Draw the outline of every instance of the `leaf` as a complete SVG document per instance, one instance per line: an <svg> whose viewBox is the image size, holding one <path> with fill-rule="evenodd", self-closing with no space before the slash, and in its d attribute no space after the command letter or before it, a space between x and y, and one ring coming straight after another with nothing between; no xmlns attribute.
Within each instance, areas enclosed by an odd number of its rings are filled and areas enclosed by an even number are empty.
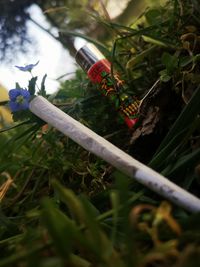
<svg viewBox="0 0 200 267"><path fill-rule="evenodd" d="M30 124L30 127L21 133L21 132L18 133L12 138L16 141L24 137L29 137L35 133L39 128L40 126L36 123L32 123L34 124Z"/></svg>
<svg viewBox="0 0 200 267"><path fill-rule="evenodd" d="M181 132L172 138L166 146L156 155L154 157L150 163L149 162L149 166L157 170L161 170L161 167L171 162L173 164L174 164L175 156L181 153L183 147L189 140L190 139L192 134L199 128L200 124L200 118L196 117L190 125ZM171 170L171 165L169 169L169 167L165 168L166 171Z"/></svg>
<svg viewBox="0 0 200 267"><path fill-rule="evenodd" d="M180 57L179 60L179 65L181 68L185 67L191 63L192 63L194 59L190 56L183 56L185 57Z"/></svg>
<svg viewBox="0 0 200 267"><path fill-rule="evenodd" d="M167 70L167 72L170 76L171 73L172 75L173 73L178 66L178 58L175 56L173 56L166 52L164 52L162 56L162 62L165 66Z"/></svg>
<svg viewBox="0 0 200 267"><path fill-rule="evenodd" d="M157 37L153 37L146 35L142 35L142 39L143 38L145 42L153 44L157 46L166 47L170 47L174 45L172 44L167 41Z"/></svg>
<svg viewBox="0 0 200 267"><path fill-rule="evenodd" d="M91 249L96 256L98 260L108 260L113 252L112 244L101 229L99 223L96 219L97 217L91 204L86 198L82 196L80 200L72 191L65 188L55 180L54 179L53 185L56 190L64 203L68 206L72 214L78 218L78 221L82 223L81 228L85 229L84 234L85 232L85 240L87 240L89 248Z"/></svg>
<svg viewBox="0 0 200 267"><path fill-rule="evenodd" d="M175 148L179 143L179 141L183 138L185 134L185 130L183 131L172 138L163 148L160 152L156 154L150 162L149 165L150 167L155 169L158 170L163 166L167 157Z"/></svg>
<svg viewBox="0 0 200 267"><path fill-rule="evenodd" d="M104 260L109 259L113 251L113 247L112 244L103 231L101 230L99 222L95 219L97 218L94 214L92 208L91 210L91 205L89 201L84 197L85 198L81 197L83 198L81 199L85 213L85 221L84 223L86 227L85 237L87 238L91 245L95 250L96 252L96 256L100 259Z"/></svg>
<svg viewBox="0 0 200 267"><path fill-rule="evenodd" d="M43 95L41 96L46 97L45 83L47 76L47 75L46 73L43 77L41 84L41 87L38 93L38 95Z"/></svg>
<svg viewBox="0 0 200 267"><path fill-rule="evenodd" d="M85 229L82 233L80 226L76 225L75 221L74 221L68 217L62 212L56 208L54 204L51 200L47 198L43 200L42 205L43 208L41 216L43 222L46 226L54 244L56 248L59 253L64 259L68 258L68 261L72 260L71 255L73 259L75 259L72 255L73 249L78 243L82 248L82 249L87 251L93 255L97 260L101 260L103 253L99 249L96 243L91 241L97 240L98 232L92 233L90 228ZM93 220L89 222L93 225ZM88 220L91 217L87 216ZM103 249L106 247L104 245ZM107 253L107 251L104 252ZM84 259L83 262L84 264Z"/></svg>
<svg viewBox="0 0 200 267"><path fill-rule="evenodd" d="M154 131L155 127L160 119L160 117L159 108L155 106L156 107L150 106L147 112L147 114L145 114L145 118L142 121L141 126L136 129L133 133L131 139L131 144L132 144L141 136L149 135L150 134Z"/></svg>
<svg viewBox="0 0 200 267"><path fill-rule="evenodd" d="M189 168L191 168L195 166L198 162L200 158L200 148L182 157L176 162L174 166L171 166L170 170L166 171L162 171L163 175L174 175L181 171L185 171Z"/></svg>
<svg viewBox="0 0 200 267"><path fill-rule="evenodd" d="M148 10L145 14L146 19L148 23L152 25L153 24L159 23L163 22L160 20L162 20L161 11L160 9L155 9L151 8L153 9Z"/></svg>
<svg viewBox="0 0 200 267"><path fill-rule="evenodd" d="M59 7L55 7L46 9L43 13L45 14L50 13L54 13L61 12L65 11L65 13L67 9L68 11L67 7L63 6Z"/></svg>
<svg viewBox="0 0 200 267"><path fill-rule="evenodd" d="M170 130L167 135L162 142L155 155L156 155L166 146L167 146L170 141L176 136L182 132L192 123L194 119L200 112L200 107L199 103L200 95L200 86L198 86L192 97L189 102L185 107L175 122Z"/></svg>
<svg viewBox="0 0 200 267"><path fill-rule="evenodd" d="M84 259L79 256L74 254L70 254L69 257L70 262L72 266L77 267L90 267L92 266L90 262L85 259Z"/></svg>
<svg viewBox="0 0 200 267"><path fill-rule="evenodd" d="M28 86L28 90L31 96L32 94L32 96L35 95L35 89L36 85L37 77L33 77L29 82Z"/></svg>
<svg viewBox="0 0 200 267"><path fill-rule="evenodd" d="M113 224L111 236L112 236L112 241L114 245L116 237L117 229L117 225L119 213L120 202L118 192L116 191L112 191L110 194L111 201L112 205L113 213Z"/></svg>
<svg viewBox="0 0 200 267"><path fill-rule="evenodd" d="M160 76L160 81L165 82L167 82L172 78L168 73L166 69L163 70L159 72Z"/></svg>
<svg viewBox="0 0 200 267"><path fill-rule="evenodd" d="M62 212L55 208L55 206L51 200L46 198L42 202L42 210L41 217L43 222L47 228L48 231L50 235L51 236L56 248L60 255L64 258L68 257L69 259L69 256L72 250L73 245L75 241L76 231L77 233L77 228L74 222L66 216Z"/></svg>
<svg viewBox="0 0 200 267"><path fill-rule="evenodd" d="M131 68L137 64L143 61L145 57L149 55L155 48L155 46L151 46L151 47L145 50L139 54L133 57L127 62L126 67L127 69Z"/></svg>
<svg viewBox="0 0 200 267"><path fill-rule="evenodd" d="M21 110L14 112L12 112L12 118L14 122L16 122L31 119L29 118L33 117L33 113L29 112L31 111L27 109L28 110Z"/></svg>
<svg viewBox="0 0 200 267"><path fill-rule="evenodd" d="M74 193L73 191L65 188L57 181L53 179L52 184L53 186L57 192L61 199L67 206L69 209L71 214L79 224L84 224L85 220L85 213L83 209L83 207L80 200L78 198Z"/></svg>
<svg viewBox="0 0 200 267"><path fill-rule="evenodd" d="M86 198L82 198L82 202L86 216L85 217L85 224L87 227L85 233L85 238L89 241L95 252L96 256L96 261L105 262L105 266L112 266L114 263L114 266L124 267L124 264L121 259L119 254L118 253L114 248L112 243L105 233L100 227L100 225L98 221L93 216L90 203Z"/></svg>
<svg viewBox="0 0 200 267"><path fill-rule="evenodd" d="M17 89L21 89L22 87L18 84L20 83L16 82L15 87Z"/></svg>
<svg viewBox="0 0 200 267"><path fill-rule="evenodd" d="M25 124L29 124L30 122L30 120L26 120L28 121L24 121L16 125L15 125L1 129L0 128L0 133L3 132L11 130L16 128Z"/></svg>

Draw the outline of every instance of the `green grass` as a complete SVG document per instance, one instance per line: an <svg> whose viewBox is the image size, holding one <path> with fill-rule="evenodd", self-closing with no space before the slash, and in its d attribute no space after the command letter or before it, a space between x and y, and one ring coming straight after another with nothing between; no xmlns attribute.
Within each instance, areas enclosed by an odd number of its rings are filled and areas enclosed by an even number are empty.
<svg viewBox="0 0 200 267"><path fill-rule="evenodd" d="M53 128L45 129L35 121L31 123L25 119L20 126L0 132L0 180L2 185L9 176L14 181L2 198L0 212L0 245L1 253L0 266L37 266L41 267L88 266L124 266L197 267L200 261L200 237L199 214L190 214L161 198L129 178L118 172L111 166L82 148ZM141 19L130 26L100 20L116 37L102 44L98 41L99 47L106 48L108 57L126 83L125 91L141 99L156 82L154 90L141 106L140 122L135 132L129 130L119 117L114 108L106 98L102 97L96 86L91 84L84 73L78 69L74 78L61 83L59 93L49 98L67 113L133 156L163 174L171 180L199 197L200 130L199 111L200 90L199 85L199 64L200 26L198 1L175 1L169 1L168 6L145 10ZM154 119L156 115L159 119L154 126ZM150 121L146 130L145 119ZM137 130L138 138L133 138Z"/></svg>

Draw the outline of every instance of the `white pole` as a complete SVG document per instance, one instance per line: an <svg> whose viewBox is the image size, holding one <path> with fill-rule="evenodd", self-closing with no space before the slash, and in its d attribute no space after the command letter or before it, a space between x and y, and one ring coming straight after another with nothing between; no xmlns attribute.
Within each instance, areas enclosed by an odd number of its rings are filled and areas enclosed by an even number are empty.
<svg viewBox="0 0 200 267"><path fill-rule="evenodd" d="M89 151L100 157L121 171L159 194L167 199L191 212L200 212L200 199L199 199L186 191L170 181L163 176L133 158L88 128L72 118L68 115L56 107L47 100L41 96L36 96L30 103L30 108L31 112L60 131L61 132Z"/></svg>

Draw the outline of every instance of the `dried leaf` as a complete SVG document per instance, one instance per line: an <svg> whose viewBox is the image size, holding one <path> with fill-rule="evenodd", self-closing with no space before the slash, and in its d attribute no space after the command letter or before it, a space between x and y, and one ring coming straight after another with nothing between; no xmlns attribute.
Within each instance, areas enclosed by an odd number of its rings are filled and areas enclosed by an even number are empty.
<svg viewBox="0 0 200 267"><path fill-rule="evenodd" d="M156 107L150 106L146 115L146 116L142 122L142 125L138 128L134 132L131 139L131 144L132 144L141 136L147 135L151 134L154 130L154 129L160 118L159 107L155 106Z"/></svg>

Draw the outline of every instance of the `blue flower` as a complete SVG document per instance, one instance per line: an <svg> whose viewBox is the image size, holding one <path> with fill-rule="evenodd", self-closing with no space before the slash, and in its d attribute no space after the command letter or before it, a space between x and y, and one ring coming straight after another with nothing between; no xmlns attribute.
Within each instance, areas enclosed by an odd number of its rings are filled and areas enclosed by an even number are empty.
<svg viewBox="0 0 200 267"><path fill-rule="evenodd" d="M39 61L38 61L34 64L30 64L23 67L24 66L14 66L17 68L22 71L27 72L25 71L31 72L33 68L37 65L38 65Z"/></svg>
<svg viewBox="0 0 200 267"><path fill-rule="evenodd" d="M9 97L10 99L9 106L12 112L20 111L21 110L25 110L29 108L29 106L30 94L28 90L19 88L20 89L11 89L9 92Z"/></svg>

